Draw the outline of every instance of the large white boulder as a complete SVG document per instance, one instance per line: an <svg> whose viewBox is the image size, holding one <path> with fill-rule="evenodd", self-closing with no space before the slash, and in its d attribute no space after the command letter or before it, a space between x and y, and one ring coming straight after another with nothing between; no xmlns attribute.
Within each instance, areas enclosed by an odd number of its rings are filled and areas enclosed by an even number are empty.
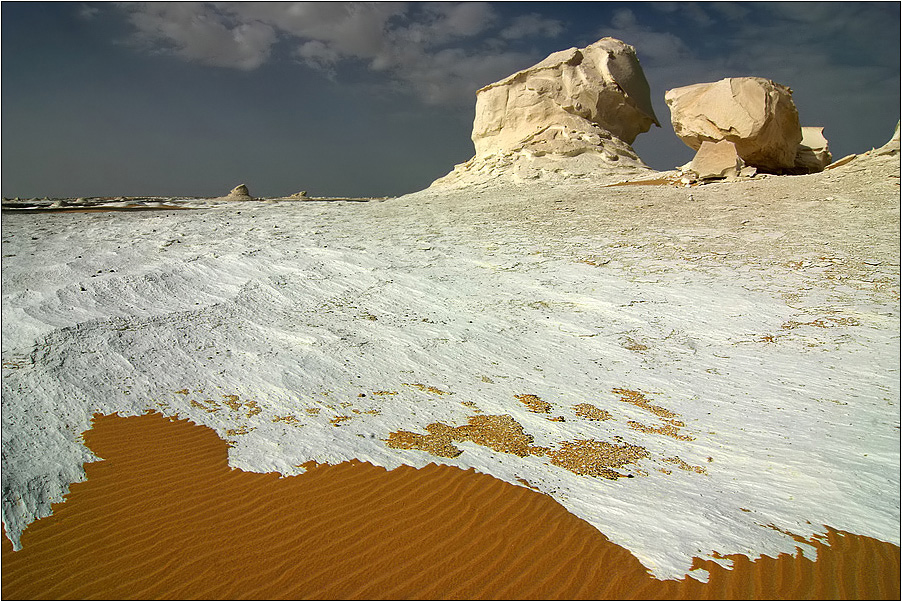
<svg viewBox="0 0 902 602"><path fill-rule="evenodd" d="M758 77L725 78L716 82L691 85L666 91L665 100L671 111L671 118L675 133L691 148L698 150L704 141L716 142L726 140L733 142L742 161L763 171L782 173L794 168L799 145L802 140L802 133L796 108L793 102L791 89L767 79Z"/></svg>
<svg viewBox="0 0 902 602"><path fill-rule="evenodd" d="M527 180L549 176L587 176L617 172L649 169L634 152L630 145L638 135L659 124L652 108L649 88L633 47L613 38L605 38L584 48L572 48L554 53L539 63L477 91L476 112L472 135L476 153L473 159L456 167L452 173L436 181L433 185L462 185L504 177Z"/></svg>

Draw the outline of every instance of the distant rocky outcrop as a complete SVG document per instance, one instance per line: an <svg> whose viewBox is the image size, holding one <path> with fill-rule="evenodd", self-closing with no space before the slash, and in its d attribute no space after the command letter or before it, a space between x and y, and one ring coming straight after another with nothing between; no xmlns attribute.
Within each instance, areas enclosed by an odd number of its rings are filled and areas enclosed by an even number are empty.
<svg viewBox="0 0 902 602"><path fill-rule="evenodd" d="M210 200L219 201L249 201L256 200L250 194L246 184L240 184L235 187L225 196L215 198Z"/></svg>
<svg viewBox="0 0 902 602"><path fill-rule="evenodd" d="M245 184L241 184L233 188L226 197L227 198L233 200L253 200L253 197L249 194L249 190Z"/></svg>
<svg viewBox="0 0 902 602"><path fill-rule="evenodd" d="M476 112L472 134L476 154L471 160L459 165L448 175L435 181L432 186L457 186L489 181L499 178L517 181L551 177L593 176L649 169L629 146L640 133L648 131L652 124L660 125L652 108L649 88L633 47L613 38L605 38L584 48L572 48L554 53L539 63L477 91Z"/></svg>

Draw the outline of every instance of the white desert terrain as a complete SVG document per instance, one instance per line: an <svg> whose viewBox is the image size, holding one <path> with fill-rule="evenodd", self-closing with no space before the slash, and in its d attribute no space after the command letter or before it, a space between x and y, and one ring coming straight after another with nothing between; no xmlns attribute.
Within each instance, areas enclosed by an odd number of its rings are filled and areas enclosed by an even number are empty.
<svg viewBox="0 0 902 602"><path fill-rule="evenodd" d="M71 484L85 480L84 464L98 460L81 439L95 414L134 416L153 411L208 426L229 443L229 465L246 471L296 476L311 462L334 464L355 460L387 468L440 464L469 469L546 494L631 553L658 579L709 578L693 557L731 566L725 555L816 554L811 538L827 538L827 527L900 545L900 164L898 130L889 144L808 175L756 175L744 168L752 152L729 142L728 168L743 175L705 183L647 169L627 143L656 122L633 49L607 38L589 47L556 53L535 67L480 90L474 137L477 155L426 190L392 199L252 199L245 186L212 200L178 198L19 205L2 215L2 504L5 533L17 549L24 529L63 500ZM627 115L617 136L588 108L606 93ZM575 106L562 108L549 90L561 91ZM597 78L597 88L582 88L588 74Z"/></svg>
<svg viewBox="0 0 902 602"><path fill-rule="evenodd" d="M899 154L871 152L833 170L805 176L776 176L688 187L665 185L602 186L597 180L431 190L384 201L185 202L191 209L132 212L4 212L2 281L3 523L14 544L28 523L48 513L95 458L80 440L94 413L135 415L154 410L209 426L230 442L229 463L244 470L295 475L307 461L335 464L353 458L389 468L440 463L476 470L547 494L629 550L658 578L681 578L697 557L738 553L753 557L806 548L789 534L810 538L832 527L899 545ZM421 437L435 423L448 424L446 439Z"/></svg>

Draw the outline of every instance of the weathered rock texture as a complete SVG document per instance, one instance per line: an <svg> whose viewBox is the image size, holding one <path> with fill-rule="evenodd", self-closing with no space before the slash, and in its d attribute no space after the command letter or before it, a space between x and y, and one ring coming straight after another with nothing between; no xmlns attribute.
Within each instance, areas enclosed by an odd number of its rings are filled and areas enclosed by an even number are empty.
<svg viewBox="0 0 902 602"><path fill-rule="evenodd" d="M823 134L824 127L801 127L802 140L798 147L794 170L801 173L814 173L823 171L825 167L831 163L832 157L827 140Z"/></svg>
<svg viewBox="0 0 902 602"><path fill-rule="evenodd" d="M697 84L669 90L665 95L665 100L671 110L671 118L675 133L691 148L698 150L704 141L717 142L726 139L734 144L739 155L745 163L766 172L781 173L794 169L802 135L798 114L792 99L792 90L765 78L753 77L725 78L717 82Z"/></svg>
<svg viewBox="0 0 902 602"><path fill-rule="evenodd" d="M648 131L652 124L660 125L652 109L649 87L632 47L614 38L605 38L582 49L572 48L554 53L536 65L483 88L477 92L476 111L472 136L477 155L432 185L466 185L499 177L525 180L553 176L586 176L649 169L634 152L630 145L640 133Z"/></svg>
<svg viewBox="0 0 902 602"><path fill-rule="evenodd" d="M893 135L887 143L878 148L875 148L860 155L856 154L848 155L828 165L825 169L831 170L848 164L854 161L859 165L865 160L872 162L879 157L900 155L900 125L902 122L897 122Z"/></svg>
<svg viewBox="0 0 902 602"><path fill-rule="evenodd" d="M895 155L900 153L900 125L902 122L897 122L893 135L887 143L878 149L874 149L877 155Z"/></svg>
<svg viewBox="0 0 902 602"><path fill-rule="evenodd" d="M703 179L739 176L745 164L737 152L736 145L728 140L713 142L705 140L701 145L696 155L690 165L689 169L697 174L699 178Z"/></svg>
<svg viewBox="0 0 902 602"><path fill-rule="evenodd" d="M240 184L234 188L224 197L218 197L213 200L245 201L255 200L249 193L248 187L244 184Z"/></svg>

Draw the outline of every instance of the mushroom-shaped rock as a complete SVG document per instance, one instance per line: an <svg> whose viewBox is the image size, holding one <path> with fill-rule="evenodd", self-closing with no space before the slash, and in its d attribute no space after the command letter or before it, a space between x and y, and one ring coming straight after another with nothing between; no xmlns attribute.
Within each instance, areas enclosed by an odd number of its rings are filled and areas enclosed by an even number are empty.
<svg viewBox="0 0 902 602"><path fill-rule="evenodd" d="M476 114L472 136L478 157L492 152L531 147L552 152L556 151L554 141L566 152L577 146L588 146L583 139L560 136L543 136L551 126L561 132L568 126L589 133L599 127L628 144L658 121L651 106L649 87L632 47L614 38L605 38L583 49L572 48L554 53L536 65L477 91Z"/></svg>
<svg viewBox="0 0 902 602"><path fill-rule="evenodd" d="M250 196L248 188L245 184L240 184L231 190L225 198L231 200L253 200L253 197Z"/></svg>
<svg viewBox="0 0 902 602"><path fill-rule="evenodd" d="M652 109L649 87L632 46L612 38L605 38L584 48L572 48L554 53L539 63L477 91L476 112L472 134L476 155L468 162L457 166L452 173L436 181L434 185L465 184L501 176L529 179L555 174L559 176L588 175L627 169L649 169L629 146L639 134L648 131L652 124L660 125Z"/></svg>
<svg viewBox="0 0 902 602"><path fill-rule="evenodd" d="M697 84L669 90L664 97L671 111L671 118L675 133L691 148L698 150L704 141L717 142L725 139L733 142L739 155L745 163L764 171L780 173L794 168L799 144L803 140L797 111L793 102L791 89L764 78L756 77L725 78L717 82Z"/></svg>

